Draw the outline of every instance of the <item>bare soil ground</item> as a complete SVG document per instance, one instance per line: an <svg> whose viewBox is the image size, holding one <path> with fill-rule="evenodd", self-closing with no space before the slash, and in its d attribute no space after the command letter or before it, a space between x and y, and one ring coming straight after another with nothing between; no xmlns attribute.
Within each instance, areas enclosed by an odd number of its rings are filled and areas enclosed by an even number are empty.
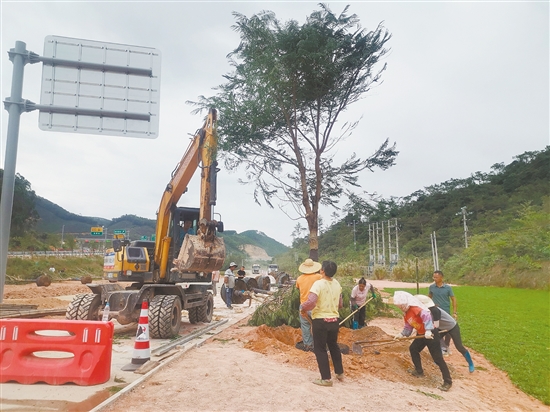
<svg viewBox="0 0 550 412"><path fill-rule="evenodd" d="M447 393L436 389L442 380L439 370L426 351L423 355L425 378L414 378L406 372L412 365L406 341L362 349L363 355L352 354L351 347L355 341L388 339L402 329L402 319L379 318L370 321L368 327L354 331L342 327L339 340L350 347L350 354L343 356L346 377L344 382L335 381L332 388L320 387L311 383L319 374L314 354L296 349L293 345L301 339L300 331L286 326L275 328L246 326L246 319L210 339L205 345L188 352L104 408L103 411L312 411L427 411L549 411L550 408L516 388L505 373L497 369L480 354L471 351L477 370L470 375L465 359L455 350L447 359L454 381L452 389ZM33 284L5 286L4 303L38 304L40 309L66 307L68 301L58 297L90 292L88 288L78 282L63 282L40 288Z"/></svg>

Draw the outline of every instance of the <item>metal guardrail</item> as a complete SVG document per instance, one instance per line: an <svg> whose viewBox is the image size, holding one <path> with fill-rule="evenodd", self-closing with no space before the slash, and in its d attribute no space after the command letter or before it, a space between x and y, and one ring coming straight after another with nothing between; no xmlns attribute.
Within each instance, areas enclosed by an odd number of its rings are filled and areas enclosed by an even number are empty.
<svg viewBox="0 0 550 412"><path fill-rule="evenodd" d="M102 256L105 252L102 250L97 250L93 251L91 250L89 251L31 251L8 251L7 255L9 259L10 258L17 257L23 258L40 257L75 257L98 256Z"/></svg>

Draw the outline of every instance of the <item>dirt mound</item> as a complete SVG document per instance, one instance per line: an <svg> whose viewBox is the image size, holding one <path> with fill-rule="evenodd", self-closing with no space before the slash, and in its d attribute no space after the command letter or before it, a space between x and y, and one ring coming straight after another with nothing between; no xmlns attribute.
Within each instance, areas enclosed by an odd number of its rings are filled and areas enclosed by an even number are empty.
<svg viewBox="0 0 550 412"><path fill-rule="evenodd" d="M344 369L347 376L359 379L367 376L371 376L395 382L405 382L415 385L426 384L426 380L421 380L408 374L407 369L412 367L408 348L411 343L406 341L396 342L375 346L364 346L362 355L352 353L351 349L354 342L363 341L377 341L393 338L377 326L368 326L358 330L351 330L347 328L340 328L339 343L349 345L350 353L343 356ZM288 326L270 327L263 325L251 330L243 336L244 347L267 356L277 358L280 362L287 363L307 369L317 371L317 364L313 353L296 349L294 345L302 339L300 330ZM441 374L438 367L434 363L427 351L422 351L422 357L425 375L436 384L441 382ZM451 372L455 378L460 378L459 374L449 365Z"/></svg>

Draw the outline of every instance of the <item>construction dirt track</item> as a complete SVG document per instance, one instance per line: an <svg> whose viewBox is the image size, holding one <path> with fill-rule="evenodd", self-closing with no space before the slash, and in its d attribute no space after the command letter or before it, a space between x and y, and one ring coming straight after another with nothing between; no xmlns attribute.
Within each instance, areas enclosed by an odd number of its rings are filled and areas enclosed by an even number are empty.
<svg viewBox="0 0 550 412"><path fill-rule="evenodd" d="M302 338L300 330L284 326L275 328L246 326L247 318L243 318L240 322L211 337L204 345L184 353L130 390L103 407L103 411L361 411L550 411L549 407L522 392L513 385L505 373L497 369L476 352L471 351L477 370L470 375L465 359L454 348L450 356L446 358L454 381L450 392L441 392L436 388L442 381L439 370L425 349L422 354L425 378L414 378L406 372L412 365L408 349L410 342L400 342L363 348L363 355L351 353L353 342L388 339L401 330L403 320L394 318L379 318L370 321L368 327L355 331L345 328L340 329L339 342L350 347L350 354L343 355L345 382L335 381L332 389L311 384L319 375L314 353L297 350L293 345ZM41 310L66 306L67 301L59 297L89 292L89 288L77 282L64 282L41 288L33 285L5 285L4 303L37 304ZM90 404L85 408L69 401L45 409L26 406L10 410L91 410ZM217 309L223 306L218 294L215 303ZM240 312L222 309L237 318ZM29 391L33 391L33 385L27 385ZM0 410L5 410L0 400Z"/></svg>

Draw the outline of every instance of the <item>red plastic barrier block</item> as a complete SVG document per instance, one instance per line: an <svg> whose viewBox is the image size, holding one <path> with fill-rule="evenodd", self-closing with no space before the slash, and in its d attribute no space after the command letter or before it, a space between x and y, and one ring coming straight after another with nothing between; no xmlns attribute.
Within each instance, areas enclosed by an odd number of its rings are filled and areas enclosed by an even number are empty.
<svg viewBox="0 0 550 412"><path fill-rule="evenodd" d="M83 386L102 384L110 379L113 334L114 326L111 322L33 319L0 319L0 383L14 381L24 384L43 382L53 385L58 385L71 382Z"/></svg>

